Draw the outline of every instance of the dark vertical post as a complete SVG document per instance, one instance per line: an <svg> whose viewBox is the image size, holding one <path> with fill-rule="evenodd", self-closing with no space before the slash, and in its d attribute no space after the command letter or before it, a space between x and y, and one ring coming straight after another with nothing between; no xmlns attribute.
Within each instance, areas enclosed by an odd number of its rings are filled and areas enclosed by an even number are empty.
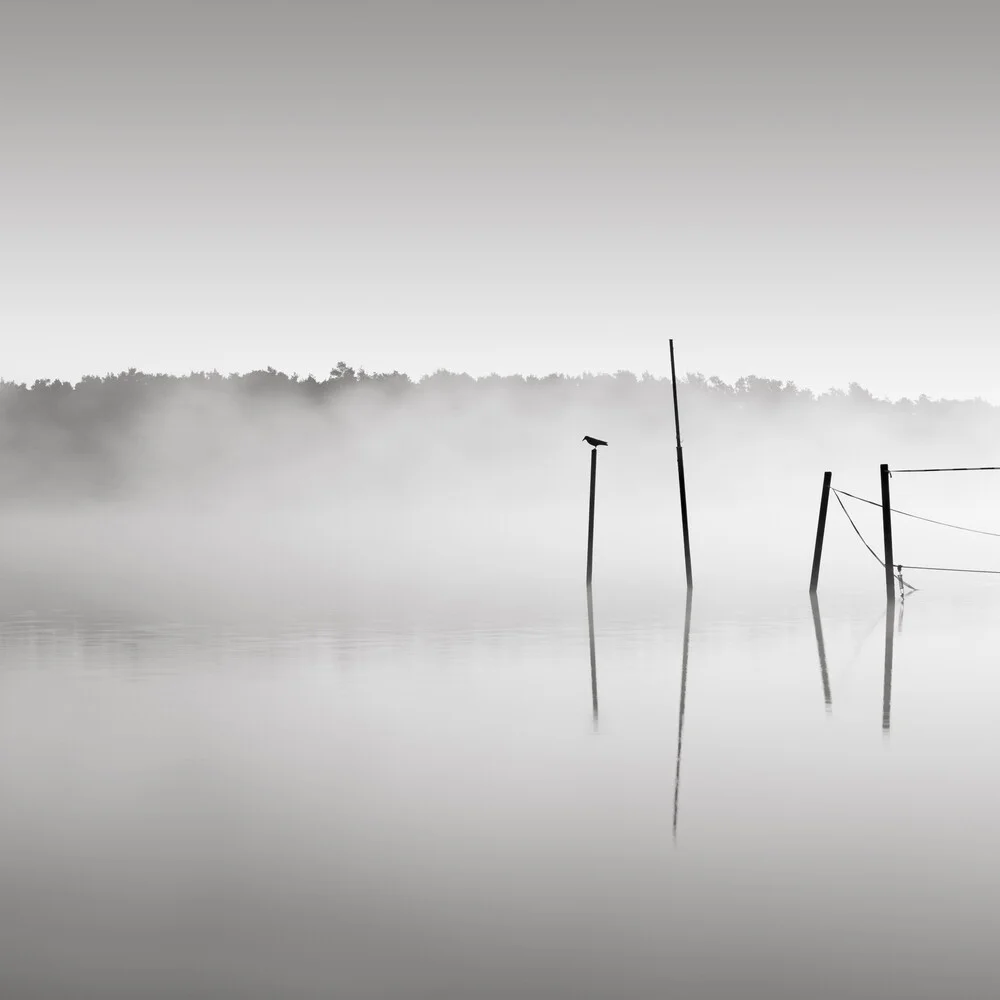
<svg viewBox="0 0 1000 1000"><path fill-rule="evenodd" d="M828 507L830 487L833 473L827 470L824 474L816 538L810 583L809 594L815 594L818 584Z"/></svg>
<svg viewBox="0 0 1000 1000"><path fill-rule="evenodd" d="M678 396L674 354L674 341L670 338L669 343L675 429L681 516L687 588L692 588L693 582L690 547L687 506L685 478L679 421Z"/></svg>
<svg viewBox="0 0 1000 1000"><path fill-rule="evenodd" d="M880 464L880 471L884 551L884 564L887 602L894 605L895 598L894 585L892 528L890 504L889 471L887 464Z"/></svg>
<svg viewBox="0 0 1000 1000"><path fill-rule="evenodd" d="M587 587L590 587L592 579L594 530L597 462L597 448L593 446L591 458L588 537L588 544L586 578Z"/></svg>

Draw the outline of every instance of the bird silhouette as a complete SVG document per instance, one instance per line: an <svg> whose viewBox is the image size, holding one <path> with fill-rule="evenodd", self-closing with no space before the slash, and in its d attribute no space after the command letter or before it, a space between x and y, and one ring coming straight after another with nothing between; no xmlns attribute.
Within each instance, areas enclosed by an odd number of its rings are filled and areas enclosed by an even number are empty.
<svg viewBox="0 0 1000 1000"><path fill-rule="evenodd" d="M581 439L594 447L601 446L607 446L607 442L593 437L588 435Z"/></svg>

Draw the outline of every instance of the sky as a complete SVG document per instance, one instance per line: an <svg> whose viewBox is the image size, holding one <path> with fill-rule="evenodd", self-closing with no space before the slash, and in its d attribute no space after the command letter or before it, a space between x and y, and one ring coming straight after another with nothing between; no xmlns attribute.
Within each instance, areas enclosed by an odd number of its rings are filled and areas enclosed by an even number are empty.
<svg viewBox="0 0 1000 1000"><path fill-rule="evenodd" d="M669 373L667 339L676 340L679 369L732 379L750 373L820 389L859 381L878 395L980 396L1000 403L998 245L1000 153L1000 6L983 3L939 3L580 0L281 2L209 0L5 0L0 7L0 206L0 377L21 382L135 368L174 372L274 367L322 376L340 359L375 370L529 373L631 370Z"/></svg>

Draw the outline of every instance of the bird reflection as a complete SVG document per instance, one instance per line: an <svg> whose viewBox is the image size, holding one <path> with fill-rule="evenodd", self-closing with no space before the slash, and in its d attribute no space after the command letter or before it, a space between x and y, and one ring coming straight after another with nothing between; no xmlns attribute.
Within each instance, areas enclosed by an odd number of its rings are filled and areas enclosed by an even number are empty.
<svg viewBox="0 0 1000 1000"><path fill-rule="evenodd" d="M683 731L686 701L686 693L692 605L692 591L690 587L687 592L682 651L681 686L680 693L674 793L673 810L673 836L676 841L678 823L679 797L682 753Z"/></svg>
<svg viewBox="0 0 1000 1000"><path fill-rule="evenodd" d="M825 706L828 711L832 711L832 698L827 665L825 645L817 593L813 592L809 594L818 653Z"/></svg>
<svg viewBox="0 0 1000 1000"><path fill-rule="evenodd" d="M589 634L592 706L594 732L598 731L599 713L597 678L596 655L592 590L588 586L587 591L587 599Z"/></svg>

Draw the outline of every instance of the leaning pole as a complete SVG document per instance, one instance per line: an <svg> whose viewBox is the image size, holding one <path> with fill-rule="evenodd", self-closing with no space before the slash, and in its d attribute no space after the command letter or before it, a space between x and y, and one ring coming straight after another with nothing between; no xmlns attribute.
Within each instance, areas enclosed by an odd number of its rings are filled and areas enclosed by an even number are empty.
<svg viewBox="0 0 1000 1000"><path fill-rule="evenodd" d="M883 535L885 584L887 601L890 604L894 604L895 596L893 568L894 568L892 529L889 480L890 476L888 464L880 464L880 471Z"/></svg>
<svg viewBox="0 0 1000 1000"><path fill-rule="evenodd" d="M675 432L681 519L685 564L686 581L689 591L693 586L693 581L690 546L686 491L683 456L679 423L678 395L674 353L674 340L670 339L669 344L673 405Z"/></svg>
<svg viewBox="0 0 1000 1000"><path fill-rule="evenodd" d="M831 470L824 473L814 553L810 581L809 593L813 595L817 592L823 547L832 475Z"/></svg>

